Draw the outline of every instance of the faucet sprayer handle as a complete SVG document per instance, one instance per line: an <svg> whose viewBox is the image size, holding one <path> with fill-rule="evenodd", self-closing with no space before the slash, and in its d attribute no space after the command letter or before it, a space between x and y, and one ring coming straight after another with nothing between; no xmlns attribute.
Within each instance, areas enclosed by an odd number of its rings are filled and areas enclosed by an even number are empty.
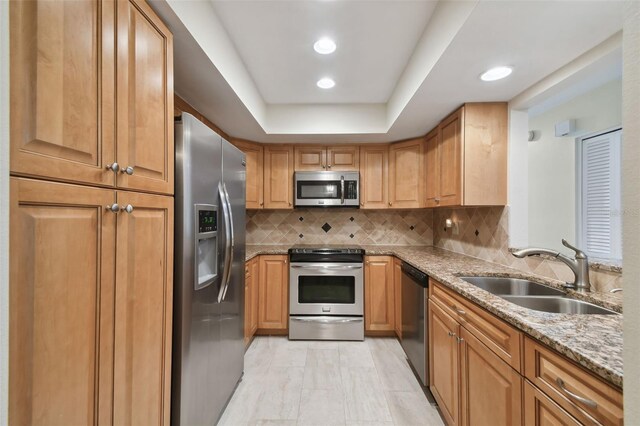
<svg viewBox="0 0 640 426"><path fill-rule="evenodd" d="M575 258L578 259L587 259L587 256L583 251L572 245L564 239L562 239L562 244L566 247L574 251L575 253Z"/></svg>

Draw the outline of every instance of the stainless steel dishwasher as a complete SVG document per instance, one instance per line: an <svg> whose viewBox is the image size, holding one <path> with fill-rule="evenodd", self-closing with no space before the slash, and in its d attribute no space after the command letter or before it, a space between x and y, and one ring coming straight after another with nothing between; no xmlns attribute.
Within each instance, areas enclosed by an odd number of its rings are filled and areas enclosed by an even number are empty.
<svg viewBox="0 0 640 426"><path fill-rule="evenodd" d="M426 300L428 288L428 276L407 263L403 262L401 267L402 271L402 285L401 289L402 309L402 339L401 344L410 363L425 387L429 387L428 366L428 321Z"/></svg>

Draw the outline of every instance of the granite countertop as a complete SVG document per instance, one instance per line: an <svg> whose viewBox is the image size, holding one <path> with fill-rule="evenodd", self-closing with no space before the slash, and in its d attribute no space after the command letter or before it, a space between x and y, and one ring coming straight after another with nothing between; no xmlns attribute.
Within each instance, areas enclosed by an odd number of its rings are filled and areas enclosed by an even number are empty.
<svg viewBox="0 0 640 426"><path fill-rule="evenodd" d="M518 306L462 280L458 276L504 276L530 279L557 288L561 288L562 282L530 275L515 269L438 248L425 246L361 246L368 255L393 255L419 269L444 285L486 309L527 334L543 342L615 386L623 388L623 362L622 315L595 315L555 314L532 310ZM593 292L585 295L569 290L570 297L595 303L618 312L622 310L622 299L619 294L601 293ZM248 245L246 251L246 260L262 254L286 254L291 245Z"/></svg>

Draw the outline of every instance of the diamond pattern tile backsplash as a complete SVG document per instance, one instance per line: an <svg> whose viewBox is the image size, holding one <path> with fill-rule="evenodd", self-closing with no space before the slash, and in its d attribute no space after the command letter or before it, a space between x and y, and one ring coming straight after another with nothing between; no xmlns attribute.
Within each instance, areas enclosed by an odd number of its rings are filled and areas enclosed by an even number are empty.
<svg viewBox="0 0 640 426"><path fill-rule="evenodd" d="M434 230L433 245L441 248L512 267L528 273L565 281L573 281L573 274L567 266L558 261L536 257L528 257L524 259L519 259L511 255L509 250L508 221L508 207L482 207L478 208L433 209L433 224ZM599 291L609 291L610 289L622 287L622 274L608 271L591 269L590 276L592 286ZM444 222L449 217L458 227L458 234L454 236L452 228L447 229Z"/></svg>
<svg viewBox="0 0 640 426"><path fill-rule="evenodd" d="M432 210L369 210L347 209L298 209L294 210L247 210L247 244L327 244L392 245L433 245L433 232L432 228L433 214Z"/></svg>
<svg viewBox="0 0 640 426"><path fill-rule="evenodd" d="M470 256L505 265L533 274L565 281L573 281L573 274L562 262L536 257L517 259L509 252L508 207L480 207L474 208L395 210L318 209L274 210L247 210L247 244L345 244L368 245L431 245ZM622 287L622 274L603 270L590 270L592 286L599 291L608 291L613 288ZM446 218L452 219L458 228L458 235L453 235L453 229L444 227Z"/></svg>

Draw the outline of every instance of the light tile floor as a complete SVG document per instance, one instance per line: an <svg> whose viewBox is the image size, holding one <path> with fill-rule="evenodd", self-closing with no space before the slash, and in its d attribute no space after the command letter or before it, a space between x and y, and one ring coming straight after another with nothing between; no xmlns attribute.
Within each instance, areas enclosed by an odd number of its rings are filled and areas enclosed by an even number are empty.
<svg viewBox="0 0 640 426"><path fill-rule="evenodd" d="M428 401L407 362L403 351L397 340L390 338L368 338L363 342L305 341L290 341L285 337L257 336L245 354L245 374L218 424L228 426L261 425L396 425L444 425L437 411Z"/></svg>

